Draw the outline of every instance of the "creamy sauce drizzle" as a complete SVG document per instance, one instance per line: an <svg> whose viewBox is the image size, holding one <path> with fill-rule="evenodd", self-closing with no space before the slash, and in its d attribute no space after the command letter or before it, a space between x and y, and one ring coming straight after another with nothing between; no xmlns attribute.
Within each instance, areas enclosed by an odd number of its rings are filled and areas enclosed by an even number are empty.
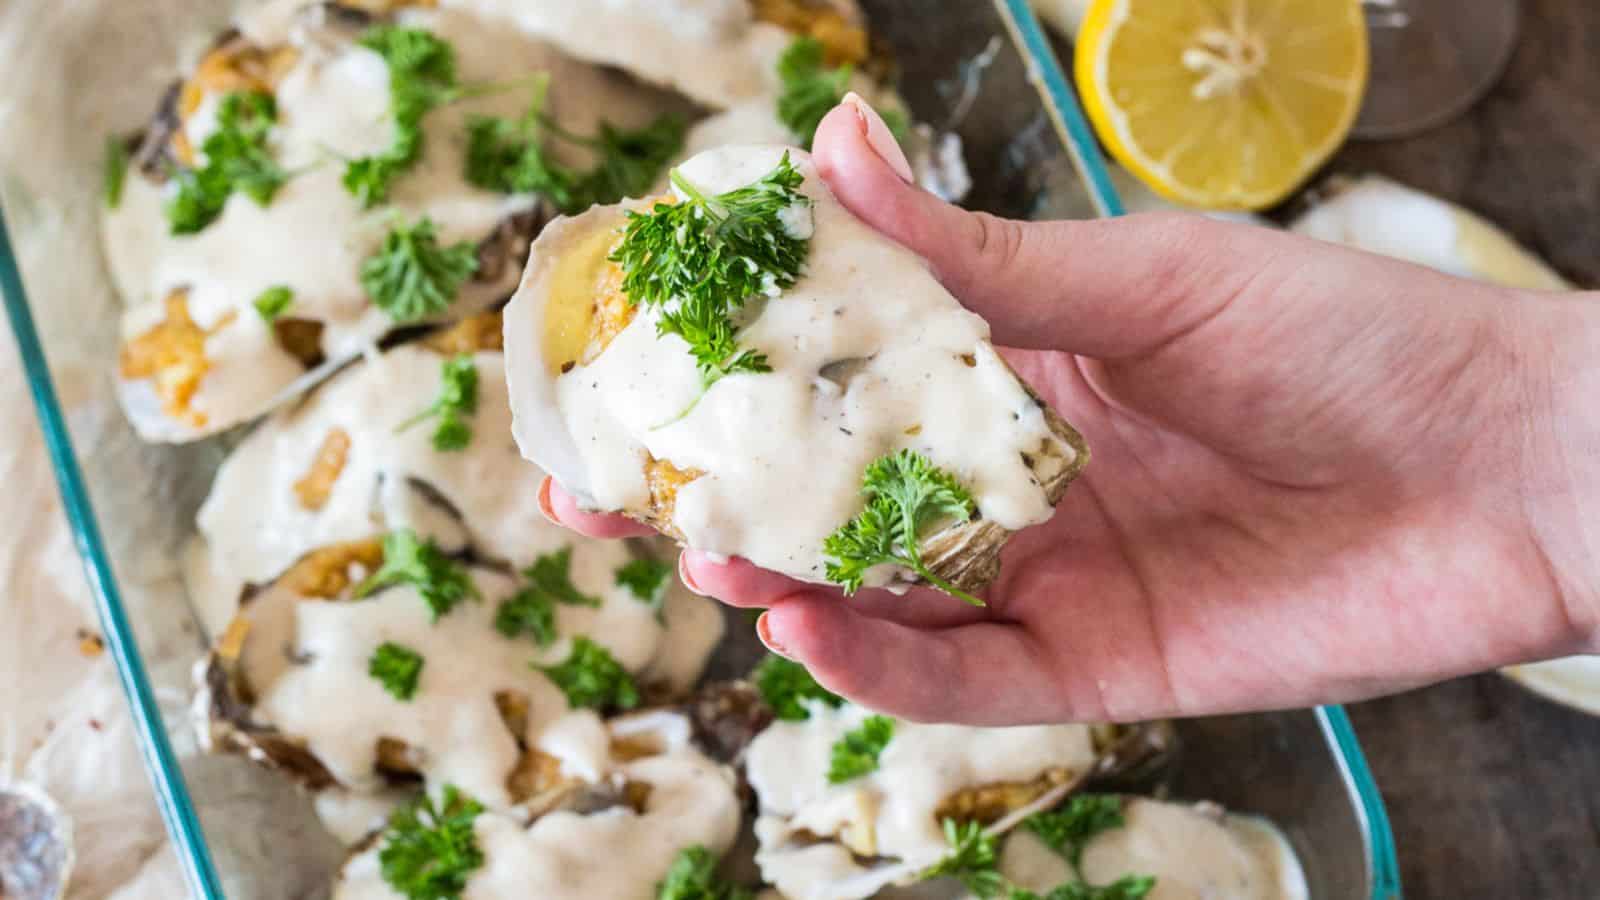
<svg viewBox="0 0 1600 900"><path fill-rule="evenodd" d="M503 900L515 897L538 897L542 900L654 900L656 883L664 877L679 851L699 843L719 855L733 843L741 815L733 773L687 745L687 723L670 714L681 737L660 754L624 763L607 757L600 760L608 780L649 784L650 792L642 813L620 806L586 814L569 811L552 812L526 825L510 813L484 813L473 824L486 864L469 878L462 900ZM387 900L399 896L383 882L378 865L379 850L374 848L349 861L334 892L337 900Z"/></svg>
<svg viewBox="0 0 1600 900"><path fill-rule="evenodd" d="M756 857L764 878L793 900L838 900L869 896L872 891L850 892L840 886L868 872L857 856L880 856L925 866L944 856L948 848L935 813L941 803L959 790L1005 782L1030 782L1054 767L1083 772L1096 758L1089 727L1076 725L981 728L896 722L894 737L881 753L877 771L834 786L827 781L832 746L870 714L849 703L837 710L813 703L809 720L775 723L753 741L746 754L747 775L761 806L755 829L761 845ZM806 847L794 842L801 831L826 839Z"/></svg>
<svg viewBox="0 0 1600 900"><path fill-rule="evenodd" d="M493 701L496 691L518 691L529 699L527 740L534 745L564 716L592 717L589 711L570 711L562 691L529 664L551 665L567 658L572 635L585 634L603 644L631 672L644 672L660 647L663 631L649 607L611 587L615 560L589 553L573 562L572 579L579 589L604 598L600 608L557 605L557 641L543 649L524 639L506 639L492 628L495 609L518 589L515 581L483 568L470 571L484 602L464 602L434 623L422 598L409 585L387 589L366 600L321 602L266 596L256 598L241 614L265 627L288 626L281 640L272 630L251 636L244 661L246 675L259 694L255 715L288 733L300 736L340 783L368 793L386 784L374 769L376 739L387 736L404 742L414 750L429 783L457 785L490 806L503 807L511 803L504 781L519 752ZM407 702L394 698L366 670L374 650L385 641L395 641L419 653L425 661L414 697Z"/></svg>
<svg viewBox="0 0 1600 900"><path fill-rule="evenodd" d="M695 101L720 110L754 97L774 97L778 90L775 63L794 36L777 26L755 20L748 0L592 0L580 4L566 0L443 0L444 4L510 20L529 33L550 40L577 57L597 63L624 67L643 79L675 89Z"/></svg>
<svg viewBox="0 0 1600 900"><path fill-rule="evenodd" d="M232 194L220 218L196 235L171 237L161 207L174 185L155 185L131 172L120 207L104 216L104 238L113 279L129 307L122 326L125 340L143 333L162 320L167 294L187 287L189 312L202 329L228 322L206 340L206 357L213 363L190 406L207 417L210 431L261 413L302 371L302 364L283 350L250 304L265 288L282 284L295 291L288 315L323 322L322 351L331 359L349 358L393 326L387 315L369 302L359 283L360 263L379 248L395 216L410 222L426 214L436 223L441 243L483 240L506 216L532 208L535 198L488 193L464 181L465 124L471 115L518 116L528 104L528 90L508 89L445 105L424 118L426 149L420 162L396 180L389 206L364 211L342 185L343 159L381 150L391 142L387 67L379 55L352 42L353 30L310 23L279 29L300 56L275 89L279 120L271 141L276 161L294 174L265 208L242 194ZM644 124L659 109L659 99L622 76L574 61L543 42L478 17L450 11L411 10L400 14L401 23L427 27L454 45L462 83L513 82L540 71L550 73L549 109L569 129L589 133L601 118L630 125ZM162 417L152 399L135 390L129 403L143 434L174 439L193 429ZM456 301L455 314L476 309L505 296L515 282L514 262L497 282L470 281ZM210 96L186 125L196 147L212 126ZM566 163L587 163L586 150L561 145L553 152Z"/></svg>
<svg viewBox="0 0 1600 900"><path fill-rule="evenodd" d="M642 467L647 455L707 474L678 490L674 520L693 548L742 557L797 578L823 580L822 540L860 510L860 475L872 460L906 446L917 450L957 476L974 493L981 515L1013 530L1043 521L1051 512L1044 491L1021 456L1055 442L1037 405L989 345L987 323L961 307L914 254L875 232L844 209L816 177L808 156L795 150L792 158L808 178L803 189L814 202L814 233L807 271L795 286L761 305L739 342L768 354L773 373L731 376L718 382L680 422L662 425L701 395L701 379L682 339L656 336L656 311L645 310L592 362L557 378L554 400L581 466L551 468L564 484L603 509L640 509L650 499ZM777 147L730 147L705 152L683 166L686 177L709 194L754 182L776 167L783 150ZM508 341L514 370L520 354L541 352L539 335L518 333L520 303L539 305L545 299L528 295L549 286L534 284L521 292L508 319ZM549 424L539 397L515 396L519 420ZM524 450L537 460L548 437L518 434ZM887 583L893 572L871 572L870 583Z"/></svg>
<svg viewBox="0 0 1600 900"><path fill-rule="evenodd" d="M1155 876L1156 884L1145 900L1303 900L1309 895L1297 858L1285 839L1272 826L1256 818L1225 813L1210 804L1191 806L1134 798L1125 807L1126 826L1101 833L1086 847L1082 864L1085 878L1092 884L1108 884L1128 874ZM1020 829L1009 836L1001 852L1001 872L1018 885L1041 894L1072 877L1067 863L1029 832Z"/></svg>

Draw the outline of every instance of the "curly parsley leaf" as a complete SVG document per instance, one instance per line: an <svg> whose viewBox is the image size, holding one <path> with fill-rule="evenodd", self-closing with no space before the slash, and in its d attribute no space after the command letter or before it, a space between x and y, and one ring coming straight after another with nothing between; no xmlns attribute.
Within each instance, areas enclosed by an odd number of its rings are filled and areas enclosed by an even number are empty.
<svg viewBox="0 0 1600 900"><path fill-rule="evenodd" d="M880 715L871 715L862 721L861 725L847 733L832 746L830 762L827 778L831 784L838 784L871 773L878 768L880 754L893 738L895 724L893 719Z"/></svg>
<svg viewBox="0 0 1600 900"><path fill-rule="evenodd" d="M399 433L430 417L437 417L437 422L432 437L434 449L443 452L464 450L472 440L472 428L465 418L476 413L478 398L478 370L471 354L458 354L445 361L441 369L441 385L439 394L433 403L416 415L400 424L395 430Z"/></svg>
<svg viewBox="0 0 1600 900"><path fill-rule="evenodd" d="M130 148L127 140L113 136L106 139L103 166L103 197L106 206L111 209L119 208L130 160Z"/></svg>
<svg viewBox="0 0 1600 900"><path fill-rule="evenodd" d="M476 249L471 243L463 242L441 247L432 221L425 217L412 225L396 223L386 237L380 250L363 262L360 272L362 286L373 302L398 324L411 323L439 315L449 308L461 286L476 272L479 264Z"/></svg>
<svg viewBox="0 0 1600 900"><path fill-rule="evenodd" d="M976 505L970 493L951 474L935 467L926 457L907 449L876 459L864 473L862 492L867 501L862 513L825 539L826 577L852 594L861 588L866 572L875 565L892 564L907 568L932 585L973 605L983 606L983 601L939 578L923 563L920 547L921 532L928 525L941 520L966 523L976 513Z"/></svg>
<svg viewBox="0 0 1600 900"><path fill-rule="evenodd" d="M366 209L386 201L394 179L421 159L423 148L422 119L433 108L451 99L456 83L454 50L450 44L425 30L391 25L381 25L368 29L358 42L383 57L388 67L390 79L390 113L393 135L390 146L380 153L348 161L342 181L347 190L355 196Z"/></svg>
<svg viewBox="0 0 1600 900"><path fill-rule="evenodd" d="M1142 900L1154 887L1156 881L1153 877L1128 875L1111 884L1096 886L1080 881L1070 882L1058 886L1042 896L1030 891L1013 888L1006 900Z"/></svg>
<svg viewBox="0 0 1600 900"><path fill-rule="evenodd" d="M656 885L656 900L751 900L753 894L745 888L722 881L716 874L717 860L705 846L695 845L682 850L676 857L665 879Z"/></svg>
<svg viewBox="0 0 1600 900"><path fill-rule="evenodd" d="M805 179L785 155L774 170L750 186L708 197L674 169L670 179L686 199L679 203L658 203L648 212L629 211L624 237L611 257L624 271L623 289L631 304L642 304L659 310L658 334L678 334L689 346L707 388L730 373L771 371L765 355L738 347L733 316L753 297L774 297L797 281L810 250L810 200L798 189Z"/></svg>
<svg viewBox="0 0 1600 900"><path fill-rule="evenodd" d="M1122 797L1099 794L1075 794L1063 805L1055 810L1038 813L1025 820L1025 826L1076 870L1080 864L1083 850L1093 838L1103 832L1125 826Z"/></svg>
<svg viewBox="0 0 1600 900"><path fill-rule="evenodd" d="M276 106L272 95L263 92L244 91L225 94L218 107L216 128L203 143L201 149L203 164L197 168L180 170L175 174L176 192L166 201L165 212L173 235L198 233L220 216L230 195L235 192L245 193L261 206L269 204L276 192L288 178L288 174L272 159L267 144L268 136L276 120Z"/></svg>
<svg viewBox="0 0 1600 900"><path fill-rule="evenodd" d="M671 563L650 558L640 558L632 560L615 571L615 581L618 586L626 588L635 598L660 612L674 567Z"/></svg>
<svg viewBox="0 0 1600 900"><path fill-rule="evenodd" d="M570 656L561 663L550 667L533 666L545 674L560 688L573 708L591 708L599 710L627 710L638 705L640 698L635 680L615 659L606 648L585 636L574 638Z"/></svg>
<svg viewBox="0 0 1600 900"><path fill-rule="evenodd" d="M471 873L484 865L484 856L476 841L472 822L484 811L484 806L447 784L438 803L425 793L392 814L379 858L382 878L394 890L409 900L456 900L464 891Z"/></svg>
<svg viewBox="0 0 1600 900"><path fill-rule="evenodd" d="M844 701L818 684L803 665L770 653L755 669L752 678L767 705L771 708L778 719L789 721L801 721L810 718L807 701L818 701L834 708L840 707Z"/></svg>
<svg viewBox="0 0 1600 900"><path fill-rule="evenodd" d="M547 646L555 640L555 605L560 604L596 607L601 605L600 599L581 592L570 579L570 567L572 550L570 546L553 553L539 556L531 566L521 572L528 583L516 594L502 603L496 614L495 628L509 638L524 633L529 634L539 646Z"/></svg>
<svg viewBox="0 0 1600 900"><path fill-rule="evenodd" d="M1003 896L1009 885L998 869L996 838L984 833L983 825L975 821L960 823L947 817L942 823L945 837L952 850L947 856L920 874L921 881L945 876L959 880L972 894L983 900L989 900Z"/></svg>
<svg viewBox="0 0 1600 900"><path fill-rule="evenodd" d="M525 115L517 119L478 116L469 120L465 175L469 182L486 189L509 193L537 193L565 214L574 214L596 204L606 204L649 191L667 163L681 151L687 125L681 117L666 113L640 129L624 129L602 122L596 137L577 135L562 128L544 112L547 79L536 85L535 98ZM547 137L592 149L598 162L587 172L560 164L547 151Z"/></svg>
<svg viewBox="0 0 1600 900"><path fill-rule="evenodd" d="M380 568L355 589L354 596L360 598L387 587L404 584L414 586L430 610L435 622L465 599L477 599L479 594L465 567L446 556L431 539L423 541L409 528L388 533L383 540L384 561Z"/></svg>
<svg viewBox="0 0 1600 900"><path fill-rule="evenodd" d="M369 659L368 674L380 682L388 693L403 701L410 701L415 693L424 663L423 657L414 650L394 642L385 642L378 647Z"/></svg>
<svg viewBox="0 0 1600 900"><path fill-rule="evenodd" d="M849 64L832 69L825 67L825 52L823 44L814 37L800 37L793 41L780 57L777 66L781 89L777 102L777 118L804 148L811 149L817 128L824 117L843 100L848 91L853 69ZM901 109L889 108L879 112L898 142L903 141L909 130L909 122Z"/></svg>
<svg viewBox="0 0 1600 900"><path fill-rule="evenodd" d="M264 321L271 323L287 311L293 300L293 290L285 285L277 285L266 289L253 300L253 306Z"/></svg>

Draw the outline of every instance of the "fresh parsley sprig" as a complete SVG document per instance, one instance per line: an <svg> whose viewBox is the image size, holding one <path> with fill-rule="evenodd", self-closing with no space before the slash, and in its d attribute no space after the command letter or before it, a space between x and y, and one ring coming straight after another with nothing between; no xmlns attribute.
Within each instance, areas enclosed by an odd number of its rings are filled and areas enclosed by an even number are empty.
<svg viewBox="0 0 1600 900"><path fill-rule="evenodd" d="M372 301L396 323L408 324L439 315L449 308L461 286L478 270L477 249L468 241L441 247L433 222L425 217L411 225L396 222L386 237L380 250L363 261L360 272L361 285Z"/></svg>
<svg viewBox="0 0 1600 900"><path fill-rule="evenodd" d="M637 600L652 607L660 618L667 590L674 568L671 563L646 557L642 557L630 561L615 571L615 581L618 586L626 588Z"/></svg>
<svg viewBox="0 0 1600 900"><path fill-rule="evenodd" d="M293 300L293 290L286 285L277 285L268 288L258 295L253 302L254 307L263 320L270 324L287 311Z"/></svg>
<svg viewBox="0 0 1600 900"><path fill-rule="evenodd" d="M845 701L819 685L803 665L770 653L754 670L752 679L767 705L778 719L788 721L802 721L810 718L807 702L820 702L834 708L840 707Z"/></svg>
<svg viewBox="0 0 1600 900"><path fill-rule="evenodd" d="M827 775L830 784L839 784L870 773L878 769L881 753L893 738L895 723L893 719L880 715L870 715L858 727L844 734L831 748L830 765Z"/></svg>
<svg viewBox="0 0 1600 900"><path fill-rule="evenodd" d="M999 871L995 836L985 834L983 825L975 821L960 822L946 817L942 823L945 838L951 849L945 857L921 872L919 880L947 877L955 878L974 895L982 900L1000 897L1010 888L1007 881Z"/></svg>
<svg viewBox="0 0 1600 900"><path fill-rule="evenodd" d="M452 786L446 785L438 804L426 792L391 815L379 857L381 876L390 887L409 900L456 900L464 891L471 873L483 866L484 856L476 841L472 823L485 807Z"/></svg>
<svg viewBox="0 0 1600 900"><path fill-rule="evenodd" d="M825 48L817 38L801 37L794 40L780 57L777 66L781 89L777 102L777 114L780 121L804 148L810 150L818 126L827 113L840 103L848 91L854 67L848 65L830 69L825 66ZM887 108L880 113L896 139L903 141L910 124L901 109Z"/></svg>
<svg viewBox="0 0 1600 900"><path fill-rule="evenodd" d="M641 701L634 678L622 667L605 647L585 636L579 636L573 640L571 654L561 663L550 667L533 666L552 680L563 692L572 708L590 708L600 710L625 710L634 708Z"/></svg>
<svg viewBox="0 0 1600 900"><path fill-rule="evenodd" d="M446 556L431 539L422 541L412 529L402 529L387 534L383 540L384 559L381 567L355 589L354 596L360 598L387 587L402 584L414 586L430 610L434 621L449 612L462 601L480 596L465 567Z"/></svg>
<svg viewBox="0 0 1600 900"><path fill-rule="evenodd" d="M568 546L553 553L541 555L522 574L528 583L513 596L502 603L496 613L495 628L506 637L514 637L523 633L529 634L538 646L547 646L555 641L555 605L560 604L596 607L601 605L600 599L581 592L571 580L570 571L572 548Z"/></svg>
<svg viewBox="0 0 1600 900"><path fill-rule="evenodd" d="M166 202L165 211L172 235L196 234L220 216L230 195L236 191L247 194L259 205L266 206L289 176L272 158L267 145L268 134L276 121L276 104L271 94L251 90L227 93L219 103L216 116L217 127L202 144L203 165L194 169L180 169L175 172L176 191Z"/></svg>
<svg viewBox="0 0 1600 900"><path fill-rule="evenodd" d="M415 693L425 659L413 649L394 642L385 642L378 647L369 659L368 674L380 682L388 693L403 701L410 701Z"/></svg>
<svg viewBox="0 0 1600 900"><path fill-rule="evenodd" d="M730 373L771 371L765 354L739 348L733 316L753 297L774 297L799 279L810 250L810 200L798 189L805 179L785 154L776 169L749 186L709 197L674 169L670 178L685 199L678 203L659 202L648 212L630 211L623 238L610 258L621 265L624 275L623 290L630 302L658 309L658 334L678 334L690 347L706 389Z"/></svg>
<svg viewBox="0 0 1600 900"><path fill-rule="evenodd" d="M1103 832L1125 826L1122 797L1099 794L1075 794L1060 808L1031 815L1024 823L1039 839L1070 864L1076 872L1079 868L1084 849L1093 838Z"/></svg>
<svg viewBox="0 0 1600 900"><path fill-rule="evenodd" d="M456 83L454 50L450 44L426 30L390 25L379 25L366 30L359 39L359 43L383 57L389 70L390 86L390 114L393 132L390 146L381 152L348 161L342 180L346 189L358 199L365 209L386 201L395 177L421 159L424 142L421 123L424 116L435 107L451 99Z"/></svg>
<svg viewBox="0 0 1600 900"><path fill-rule="evenodd" d="M862 492L867 501L862 513L827 537L823 546L827 558L826 577L852 594L861 587L867 570L877 565L894 564L910 570L929 583L973 605L983 606L984 602L934 574L922 561L920 544L923 528L937 521L968 522L976 512L976 505L971 495L951 474L934 466L928 458L908 449L874 460L863 475Z"/></svg>
<svg viewBox="0 0 1600 900"><path fill-rule="evenodd" d="M120 206L125 181L130 162L130 152L129 141L115 136L106 138L103 162L103 196L106 207L114 210Z"/></svg>
<svg viewBox="0 0 1600 900"><path fill-rule="evenodd" d="M526 113L518 119L478 116L469 120L465 175L469 182L486 189L509 193L538 193L565 214L574 214L596 204L606 204L649 191L665 165L682 150L686 124L680 116L666 113L640 129L627 130L602 122L598 135L590 137L568 132L545 113L548 79L536 82L534 99ZM545 139L554 138L591 149L597 158L596 166L587 172L562 165L549 155Z"/></svg>
<svg viewBox="0 0 1600 900"><path fill-rule="evenodd" d="M429 418L438 418L431 438L434 449L443 452L464 450L472 440L472 427L465 419L476 412L478 400L478 370L471 354L459 354L446 360L441 366L441 386L437 397L432 404L395 428L396 433L400 433Z"/></svg>
<svg viewBox="0 0 1600 900"><path fill-rule="evenodd" d="M716 873L717 859L708 849L699 844L683 849L676 857L664 880L656 884L656 900L751 900L753 895L748 889L721 880Z"/></svg>
<svg viewBox="0 0 1600 900"><path fill-rule="evenodd" d="M995 837L985 835L979 822L960 823L946 818L942 825L952 850L942 861L922 872L921 878L956 877L978 898L1004 898L1008 900L1142 900L1154 886L1154 877L1127 875L1108 885L1090 885L1083 876L1080 865L1083 849L1096 835L1124 825L1121 797L1085 794L1072 797L1066 805L1054 811L1036 814L1025 820L1027 827L1070 864L1074 878L1041 895L1011 884L999 870Z"/></svg>

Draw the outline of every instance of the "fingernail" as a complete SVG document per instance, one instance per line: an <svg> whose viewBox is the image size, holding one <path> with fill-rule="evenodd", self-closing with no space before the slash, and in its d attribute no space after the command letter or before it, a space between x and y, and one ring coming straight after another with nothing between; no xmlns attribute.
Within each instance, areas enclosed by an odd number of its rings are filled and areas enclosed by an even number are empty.
<svg viewBox="0 0 1600 900"><path fill-rule="evenodd" d="M545 518L553 524L558 525L562 524L557 518L553 509L550 493L553 481L552 476L546 476L541 483L538 493L538 504L541 512Z"/></svg>
<svg viewBox="0 0 1600 900"><path fill-rule="evenodd" d="M878 156L886 162L902 180L909 184L914 182L914 174L909 161L884 119L867 101L855 92L849 92L842 101L855 107L866 140Z"/></svg>
<svg viewBox="0 0 1600 900"><path fill-rule="evenodd" d="M700 596L705 597L709 595L699 588L691 576L686 565L687 554L681 552L678 558L678 573L680 581L692 592Z"/></svg>
<svg viewBox="0 0 1600 900"><path fill-rule="evenodd" d="M769 612L763 612L756 621L756 630L758 637L770 652L786 659L793 660L784 649L771 635L769 629Z"/></svg>

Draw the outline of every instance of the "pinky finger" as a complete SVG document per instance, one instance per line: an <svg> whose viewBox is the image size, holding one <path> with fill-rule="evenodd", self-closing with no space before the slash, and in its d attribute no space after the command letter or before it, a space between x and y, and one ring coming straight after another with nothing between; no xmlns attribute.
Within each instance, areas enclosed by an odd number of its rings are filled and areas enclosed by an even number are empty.
<svg viewBox="0 0 1600 900"><path fill-rule="evenodd" d="M559 486L552 477L547 476L541 485L539 493L539 501L542 513L551 521L589 537L606 539L647 536L655 533L653 529L618 514L588 512L580 509L576 500Z"/></svg>

